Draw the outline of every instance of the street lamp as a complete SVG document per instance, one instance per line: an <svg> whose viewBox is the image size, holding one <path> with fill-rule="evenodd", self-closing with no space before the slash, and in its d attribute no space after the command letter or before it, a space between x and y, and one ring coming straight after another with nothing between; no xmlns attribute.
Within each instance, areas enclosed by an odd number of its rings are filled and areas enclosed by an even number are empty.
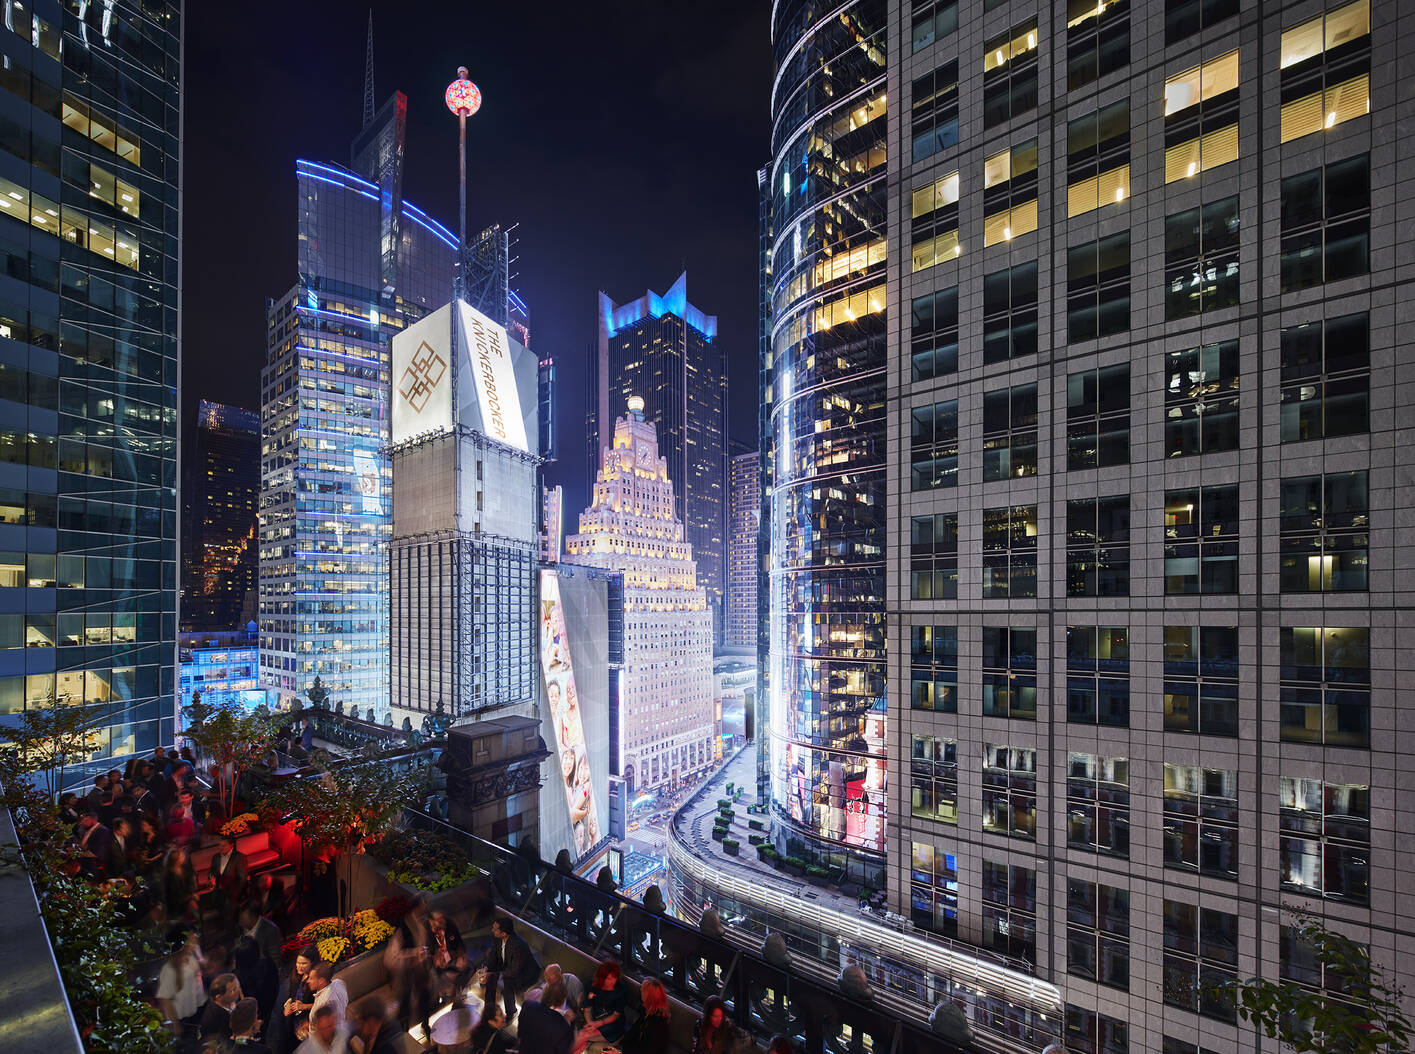
<svg viewBox="0 0 1415 1054"><path fill-rule="evenodd" d="M466 242L466 119L480 109L482 95L476 84L468 79L468 70L464 66L458 68L457 78L446 88L445 99L447 107L459 119L460 133L459 164L459 232L457 277L459 288L456 295L461 295L462 259Z"/></svg>

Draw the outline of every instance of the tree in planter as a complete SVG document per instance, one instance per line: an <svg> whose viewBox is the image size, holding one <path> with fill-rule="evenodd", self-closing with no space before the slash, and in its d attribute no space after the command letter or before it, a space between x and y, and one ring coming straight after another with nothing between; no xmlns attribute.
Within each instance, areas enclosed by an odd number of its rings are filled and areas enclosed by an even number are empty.
<svg viewBox="0 0 1415 1054"><path fill-rule="evenodd" d="M242 774L265 757L271 745L274 723L269 717L247 712L239 705L211 706L202 703L198 691L185 712L189 724L183 734L198 747L206 761L215 767L215 780L218 797L228 817L236 815L236 790Z"/></svg>
<svg viewBox="0 0 1415 1054"><path fill-rule="evenodd" d="M359 760L321 770L309 778L290 781L270 790L259 802L259 811L263 818L283 819L288 815L307 852L313 854L318 866L341 859L345 866L345 891L352 893L353 859L394 829L405 806L416 804L423 777L419 772L398 772L378 760L371 745ZM347 916L349 906L341 893L340 917Z"/></svg>
<svg viewBox="0 0 1415 1054"><path fill-rule="evenodd" d="M28 709L18 715L19 725L0 727L0 741L13 745L13 750L0 752L6 755L0 775L8 785L15 778L34 784L52 801L62 788L65 769L88 759L101 745L100 737L93 729L93 719L82 705Z"/></svg>
<svg viewBox="0 0 1415 1054"><path fill-rule="evenodd" d="M173 1036L163 1026L161 1013L144 1001L132 981L139 963L150 960L156 951L123 917L129 902L125 892L95 887L78 874L79 862L69 828L60 821L51 796L62 776L64 750L53 743L72 735L85 745L84 730L63 720L28 721L6 731L5 738L16 745L0 752L0 808L7 809L15 821L20 844L0 847L0 863L17 865L28 870L68 1000L89 1054L156 1054L173 1049ZM70 709L51 714L55 719Z"/></svg>
<svg viewBox="0 0 1415 1054"><path fill-rule="evenodd" d="M1268 1038L1276 1038L1300 1054L1392 1054L1409 1051L1415 1028L1402 1010L1403 990L1384 978L1371 962L1368 947L1330 930L1308 912L1289 909L1293 919L1291 937L1299 947L1305 947L1322 970L1325 990L1319 991L1284 980L1275 981L1256 977L1215 986L1219 994L1232 1000L1243 1019L1254 1023Z"/></svg>

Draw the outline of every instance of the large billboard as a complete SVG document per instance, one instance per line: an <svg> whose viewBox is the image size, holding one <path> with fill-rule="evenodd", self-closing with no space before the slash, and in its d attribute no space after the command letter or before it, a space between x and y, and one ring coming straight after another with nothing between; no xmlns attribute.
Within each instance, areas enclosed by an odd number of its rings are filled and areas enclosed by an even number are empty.
<svg viewBox="0 0 1415 1054"><path fill-rule="evenodd" d="M461 357L468 369L458 375L462 384L468 371L474 379L480 419L479 430L493 438L528 453L529 447L514 371L509 338L505 329L466 303L459 301ZM468 420L463 423L479 427Z"/></svg>
<svg viewBox="0 0 1415 1054"><path fill-rule="evenodd" d="M450 430L452 426L452 373L449 304L392 337L391 443L396 445L424 433Z"/></svg>
<svg viewBox="0 0 1415 1054"><path fill-rule="evenodd" d="M549 782L562 788L567 807L573 857L578 861L601 840L602 834L591 753L586 739L569 638L557 571L547 569L540 572L540 651L547 706L545 717L552 725L556 754ZM603 780L607 773L600 771Z"/></svg>

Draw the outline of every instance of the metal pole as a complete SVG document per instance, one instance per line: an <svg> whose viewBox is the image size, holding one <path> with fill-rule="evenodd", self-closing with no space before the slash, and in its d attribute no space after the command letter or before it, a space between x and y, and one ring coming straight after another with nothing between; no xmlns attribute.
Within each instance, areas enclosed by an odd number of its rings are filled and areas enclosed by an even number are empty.
<svg viewBox="0 0 1415 1054"><path fill-rule="evenodd" d="M467 119L465 113L459 113L460 137L459 162L459 239L457 275L458 279L457 296L463 295L463 268L466 240L467 183L466 174L466 131Z"/></svg>

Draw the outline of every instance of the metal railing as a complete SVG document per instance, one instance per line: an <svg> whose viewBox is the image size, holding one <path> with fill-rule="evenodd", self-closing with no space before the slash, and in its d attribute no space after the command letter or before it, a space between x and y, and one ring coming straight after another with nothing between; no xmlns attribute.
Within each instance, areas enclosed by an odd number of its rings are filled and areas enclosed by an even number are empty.
<svg viewBox="0 0 1415 1054"><path fill-rule="evenodd" d="M659 978L675 998L699 1007L710 995L722 997L732 1018L762 1046L775 1033L787 1034L805 1054L861 1054L892 1051L913 1054L958 1054L965 1049L902 1017L893 1007L846 998L834 983L770 964L762 957L723 938L707 936L685 922L652 913L617 893L608 893L576 875L481 839L421 813L405 813L409 826L439 833L460 844L476 867L489 877L502 908L594 958L615 958L631 976Z"/></svg>

